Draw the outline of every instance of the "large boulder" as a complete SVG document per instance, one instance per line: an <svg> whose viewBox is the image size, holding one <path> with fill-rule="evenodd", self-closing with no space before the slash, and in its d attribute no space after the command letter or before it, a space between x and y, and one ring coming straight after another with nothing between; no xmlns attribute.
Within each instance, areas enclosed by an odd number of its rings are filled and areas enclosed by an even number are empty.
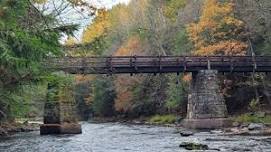
<svg viewBox="0 0 271 152"><path fill-rule="evenodd" d="M0 128L0 137L3 137L8 136L8 132L4 129L1 127Z"/></svg>
<svg viewBox="0 0 271 152"><path fill-rule="evenodd" d="M194 133L191 131L182 131L181 130L180 135L184 137L192 136Z"/></svg>
<svg viewBox="0 0 271 152"><path fill-rule="evenodd" d="M44 124L40 126L40 133L41 135L56 134L81 134L82 132L81 125L76 123L65 123L61 124Z"/></svg>
<svg viewBox="0 0 271 152"><path fill-rule="evenodd" d="M208 145L201 144L197 143L188 142L184 142L182 143L178 146L187 150L209 150L209 149Z"/></svg>
<svg viewBox="0 0 271 152"><path fill-rule="evenodd" d="M264 127L264 124L258 123L251 123L250 125L249 123L248 129L251 130L260 130L264 129L265 125Z"/></svg>

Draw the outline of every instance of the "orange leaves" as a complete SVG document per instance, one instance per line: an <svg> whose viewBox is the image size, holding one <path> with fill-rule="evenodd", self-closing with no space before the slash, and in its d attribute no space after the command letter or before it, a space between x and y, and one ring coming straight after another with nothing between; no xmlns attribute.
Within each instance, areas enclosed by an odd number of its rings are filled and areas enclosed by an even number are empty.
<svg viewBox="0 0 271 152"><path fill-rule="evenodd" d="M220 2L217 0L206 0L203 7L202 14L198 23L194 23L190 24L187 28L190 40L194 43L195 49L195 54L198 55L244 55L248 47L247 43L243 41L244 33L244 24L242 21L235 18L233 13L234 9L234 3L230 2Z"/></svg>
<svg viewBox="0 0 271 152"><path fill-rule="evenodd" d="M142 78L138 77L131 77L127 75L121 75L123 76L118 76L114 82L116 91L117 93L117 97L115 101L115 107L116 111L122 112L126 112L130 109L133 104L133 101L134 97L133 92L136 86L138 85L143 81Z"/></svg>
<svg viewBox="0 0 271 152"><path fill-rule="evenodd" d="M93 80L95 77L90 75L76 75L75 78L76 83L84 82L88 82Z"/></svg>
<svg viewBox="0 0 271 152"><path fill-rule="evenodd" d="M140 37L136 35L134 36L132 36L114 53L114 56L123 56L136 55L140 55L142 52Z"/></svg>
<svg viewBox="0 0 271 152"><path fill-rule="evenodd" d="M224 20L225 23L229 25L235 25L239 27L243 26L244 22L243 24L243 21L236 19L233 17L225 17Z"/></svg>
<svg viewBox="0 0 271 152"><path fill-rule="evenodd" d="M114 82L117 94L117 97L115 101L115 107L116 111L122 112L126 112L130 110L132 107L134 103L134 92L135 88L139 86L143 81L145 77L135 76L132 77L128 75L120 75L122 76L117 76L115 81ZM141 41L139 36L138 35L134 35L129 37L127 41L123 43L121 47L114 53L114 56L119 56L138 55L143 54L142 41Z"/></svg>
<svg viewBox="0 0 271 152"><path fill-rule="evenodd" d="M207 47L202 47L198 49L195 53L195 55L245 55L246 51L245 53L244 49L245 51L248 47L249 46L245 43L240 41L234 41L228 40L230 41L222 41L216 44L205 46Z"/></svg>
<svg viewBox="0 0 271 152"><path fill-rule="evenodd" d="M192 80L192 75L190 74L184 74L183 78L182 76L182 81L185 82L189 82L189 84Z"/></svg>

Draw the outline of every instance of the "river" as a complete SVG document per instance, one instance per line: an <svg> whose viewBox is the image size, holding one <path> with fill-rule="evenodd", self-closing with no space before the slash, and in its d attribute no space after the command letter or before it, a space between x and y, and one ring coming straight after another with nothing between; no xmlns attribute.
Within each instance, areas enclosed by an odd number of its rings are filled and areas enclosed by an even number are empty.
<svg viewBox="0 0 271 152"><path fill-rule="evenodd" d="M181 137L176 128L140 125L133 125L117 123L102 123L102 124L82 122L83 134L77 135L56 135L40 136L38 131L26 133L19 133L7 138L0 140L0 152L180 152L187 151L178 147L181 142L197 142L207 144L210 148L214 148L229 152L232 151L240 151L271 152L271 137L259 137L237 136L232 137L220 136L206 132L201 132L189 137Z"/></svg>

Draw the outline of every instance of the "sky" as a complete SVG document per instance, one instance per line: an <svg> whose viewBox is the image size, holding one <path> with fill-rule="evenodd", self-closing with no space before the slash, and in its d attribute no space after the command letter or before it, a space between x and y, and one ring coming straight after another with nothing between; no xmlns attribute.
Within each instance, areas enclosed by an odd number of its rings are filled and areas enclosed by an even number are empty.
<svg viewBox="0 0 271 152"><path fill-rule="evenodd" d="M58 21L62 24L78 24L80 28L79 29L79 30L74 33L77 40L80 41L84 30L87 26L91 24L91 22L93 19L93 17L88 15L87 11L81 11L81 8L75 7L77 8L68 7L67 9L65 5L69 3L61 3L64 1L56 0L48 0L46 4L37 5L37 7L41 10L46 10L44 13L50 14L56 10L57 7L59 11L63 8L65 8L63 12L59 15L57 17ZM115 5L120 4L118 3L127 4L131 1L129 0L87 0L90 4L98 8L103 8L110 9ZM63 43L66 41L67 37L65 34L61 39L60 42Z"/></svg>
<svg viewBox="0 0 271 152"><path fill-rule="evenodd" d="M80 25L80 29L79 30L75 32L75 35L76 39L80 41L81 38L84 30L91 22L93 18L86 15L83 16L78 14L78 13L71 12L70 14L64 14L63 18L64 18L65 21L63 22L67 22L72 21L72 23L78 24ZM119 4L120 3L127 4L131 1L129 0L88 0L90 3L99 8L103 8L110 9L115 5ZM62 42L64 42L67 38L68 37L64 36Z"/></svg>
<svg viewBox="0 0 271 152"><path fill-rule="evenodd" d="M101 7L110 8L115 5L119 3L126 3L126 4L131 0L89 0L90 2L95 3L99 6Z"/></svg>

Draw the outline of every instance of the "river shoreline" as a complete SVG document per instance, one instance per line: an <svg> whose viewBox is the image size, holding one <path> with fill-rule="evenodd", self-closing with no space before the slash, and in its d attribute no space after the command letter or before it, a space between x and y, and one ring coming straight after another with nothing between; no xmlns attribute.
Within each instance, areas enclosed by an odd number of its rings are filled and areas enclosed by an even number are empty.
<svg viewBox="0 0 271 152"><path fill-rule="evenodd" d="M125 118L111 117L107 118L103 117L95 117L88 121L91 121L89 122L100 123L109 123L107 122L116 123L123 123L137 125L147 125L160 126L164 126L181 127L181 123L180 122L170 123L153 123L149 121L150 119L150 117L131 118Z"/></svg>
<svg viewBox="0 0 271 152"><path fill-rule="evenodd" d="M144 117L136 119L130 119L110 118L105 118L97 117L93 119L88 122L99 123L118 123L134 125L147 125L152 126L171 127L176 128L178 129L180 133L184 131L185 132L192 132L196 133L201 132L208 132L222 136L271 136L271 124L265 123L246 123L248 122L240 123L234 122L231 126L223 128L217 129L187 129L183 127L182 123L178 122L174 123L168 123L162 124L156 123L152 123L147 120L150 118Z"/></svg>
<svg viewBox="0 0 271 152"><path fill-rule="evenodd" d="M39 123L30 123L27 121L23 122L5 122L0 124L0 138L7 137L14 134L22 132L26 132L37 131L39 130Z"/></svg>
<svg viewBox="0 0 271 152"><path fill-rule="evenodd" d="M219 135L219 131L206 132L194 132L194 134L189 136L181 136L178 129L179 128L143 125L136 125L121 123L109 123L111 122L103 123L82 122L81 125L84 130L84 134L72 135L40 136L38 131L16 134L8 138L4 138L0 143L0 151L16 152L21 151L35 152L54 151L63 152L72 151L83 152L87 151L112 152L161 152L159 151L168 152L187 152L191 150L202 150L207 149L213 151L223 151L227 152L232 151L255 151L262 149L266 151L270 149L271 143L271 137L253 136L223 136Z"/></svg>
<svg viewBox="0 0 271 152"><path fill-rule="evenodd" d="M226 128L216 129L209 129L199 130L189 129L185 129L180 122L172 123L167 123L163 124L157 123L152 123L149 121L149 117L143 117L135 119L126 119L115 117L106 118L102 117L95 117L90 120L85 122L97 123L95 124L110 123L116 123L134 125L141 125L156 126L178 128L176 129L180 131L179 132L187 131L196 133L197 132L207 131L215 134L229 136L271 136L271 126L270 124L258 123L237 123L239 124L233 123L233 125L231 126ZM29 121L25 120L23 121L9 122L1 123L0 126L0 138L2 137L6 137L17 133L24 132L39 131L40 127L41 121Z"/></svg>

